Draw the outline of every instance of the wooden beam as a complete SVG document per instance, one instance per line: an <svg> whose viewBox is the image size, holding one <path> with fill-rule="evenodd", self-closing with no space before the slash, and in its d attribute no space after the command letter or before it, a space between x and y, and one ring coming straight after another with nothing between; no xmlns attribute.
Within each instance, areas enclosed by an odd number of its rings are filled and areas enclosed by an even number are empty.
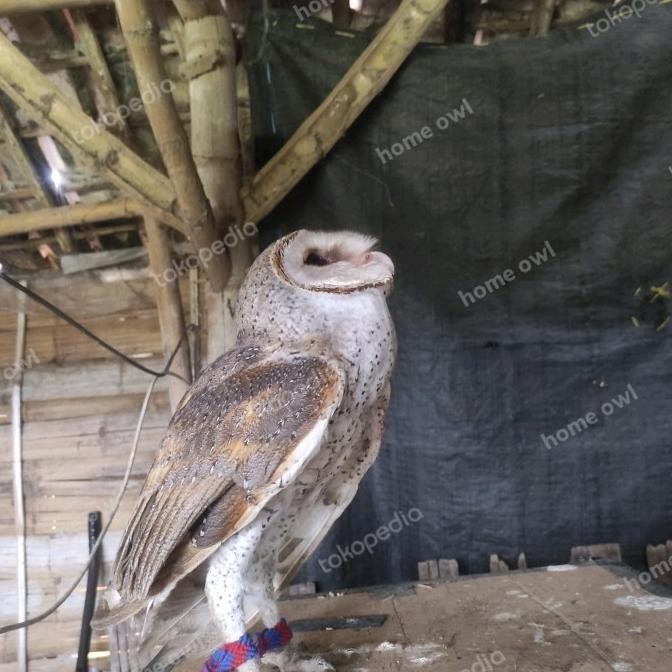
<svg viewBox="0 0 672 672"><path fill-rule="evenodd" d="M15 103L48 132L55 136L70 152L97 172L102 172L126 195L140 201L148 210L167 223L183 231L184 226L172 212L175 196L169 179L145 162L113 135L96 125L90 117L72 105L70 100L23 55L18 50L4 34L0 32L0 87Z"/></svg>
<svg viewBox="0 0 672 672"><path fill-rule="evenodd" d="M96 227L94 231L81 231L71 230L70 232L73 239L78 240L88 240L93 234L98 238L109 235L120 235L138 231L137 223L122 223L105 226ZM13 242L0 242L0 253L9 251L22 250L34 250L43 244L51 245L57 242L55 235L46 235L38 239L30 238Z"/></svg>
<svg viewBox="0 0 672 672"><path fill-rule="evenodd" d="M151 273L153 277L164 355L167 361L181 342L181 346L174 359L171 370L185 379L184 381L172 376L168 378L171 409L175 411L180 401L188 389L191 381L191 368L189 350L189 344L187 339L179 286L179 279L169 277L167 271L173 270L171 265L172 259L168 238L158 221L147 216L144 220Z"/></svg>
<svg viewBox="0 0 672 672"><path fill-rule="evenodd" d="M36 231L69 226L79 225L140 216L144 212L142 206L130 199L121 198L101 203L73 205L0 216L0 237L27 233L31 231Z"/></svg>
<svg viewBox="0 0 672 672"><path fill-rule="evenodd" d="M160 48L158 28L149 0L114 0L128 50L135 67L135 73L140 89L161 92L145 104L145 109L166 168L173 184L183 219L188 223L190 236L198 251L212 249L218 237L213 213L196 170L186 133L180 120L171 92L164 93L160 86L168 79L165 73ZM214 291L220 291L225 285L228 278L229 270L222 255L211 254L207 260L199 254L206 275Z"/></svg>
<svg viewBox="0 0 672 672"><path fill-rule="evenodd" d="M399 7L325 100L306 120L282 148L259 172L243 195L247 220L257 222L271 211L285 196L335 144L364 110L373 98L381 92L419 41L430 24L443 12L448 0L402 0Z"/></svg>
<svg viewBox="0 0 672 672"><path fill-rule="evenodd" d="M0 110L0 136L5 144L6 149L14 160L35 200L38 202L41 208L48 208L53 206L53 203L36 174L35 169L27 154L25 148L14 132L3 110ZM16 176L13 176L15 181Z"/></svg>

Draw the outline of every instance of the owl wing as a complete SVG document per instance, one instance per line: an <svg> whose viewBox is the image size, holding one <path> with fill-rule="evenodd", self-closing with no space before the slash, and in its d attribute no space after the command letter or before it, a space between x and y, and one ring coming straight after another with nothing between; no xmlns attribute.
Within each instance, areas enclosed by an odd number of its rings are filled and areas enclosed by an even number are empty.
<svg viewBox="0 0 672 672"><path fill-rule="evenodd" d="M317 548L334 524L351 502L357 492L360 481L353 479L343 481L335 481L329 485L322 498L309 510L301 511L295 524L296 528L301 531L299 544L290 543L280 550L279 562L274 580L275 591L281 591L289 585L301 567ZM384 419L390 396L390 385L388 381L370 415L366 435L363 440L366 444L366 449L358 469L362 477L376 460L382 441L384 426Z"/></svg>
<svg viewBox="0 0 672 672"><path fill-rule="evenodd" d="M113 612L96 623L96 627L106 627L139 611L147 599L194 569L218 548L221 543L252 521L271 498L293 481L321 446L330 417L341 403L345 380L344 369L335 357L278 349L266 353L257 348L239 348L217 360L188 392L172 419L157 456L150 470L120 546L113 573L113 584L123 601Z"/></svg>

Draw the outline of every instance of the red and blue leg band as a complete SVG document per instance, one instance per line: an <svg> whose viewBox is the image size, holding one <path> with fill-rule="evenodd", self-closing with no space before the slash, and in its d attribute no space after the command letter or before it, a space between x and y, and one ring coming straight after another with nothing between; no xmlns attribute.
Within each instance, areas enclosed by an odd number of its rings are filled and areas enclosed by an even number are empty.
<svg viewBox="0 0 672 672"><path fill-rule="evenodd" d="M274 627L263 630L257 637L256 642L252 636L246 633L236 641L223 645L214 651L206 662L201 672L231 672L247 661L261 658L266 652L283 648L292 638L292 631L285 619L281 619Z"/></svg>

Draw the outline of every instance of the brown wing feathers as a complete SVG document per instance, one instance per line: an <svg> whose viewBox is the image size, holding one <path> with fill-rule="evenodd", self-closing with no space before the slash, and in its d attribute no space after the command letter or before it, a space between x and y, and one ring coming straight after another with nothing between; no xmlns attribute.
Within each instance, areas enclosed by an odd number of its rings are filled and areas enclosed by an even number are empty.
<svg viewBox="0 0 672 672"><path fill-rule="evenodd" d="M211 553L200 553L232 535L273 493L277 477L297 459L296 449L319 421L329 416L340 402L343 386L343 374L337 364L322 357L293 354L276 351L264 357L258 348L246 348L230 352L213 364L192 388L174 416L147 479L119 550L113 580L124 601L141 600L153 593L152 584L160 571L162 587L170 581L172 563L181 572L190 571Z"/></svg>

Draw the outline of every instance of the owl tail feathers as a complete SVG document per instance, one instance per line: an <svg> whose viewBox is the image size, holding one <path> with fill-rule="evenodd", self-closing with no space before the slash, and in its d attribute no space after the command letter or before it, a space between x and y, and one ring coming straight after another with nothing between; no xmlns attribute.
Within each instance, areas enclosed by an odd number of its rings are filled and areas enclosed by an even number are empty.
<svg viewBox="0 0 672 672"><path fill-rule="evenodd" d="M153 596L148 598L121 603L116 606L107 609L103 611L91 621L91 627L96 630L101 630L109 628L124 622L144 609L146 609L153 599Z"/></svg>

